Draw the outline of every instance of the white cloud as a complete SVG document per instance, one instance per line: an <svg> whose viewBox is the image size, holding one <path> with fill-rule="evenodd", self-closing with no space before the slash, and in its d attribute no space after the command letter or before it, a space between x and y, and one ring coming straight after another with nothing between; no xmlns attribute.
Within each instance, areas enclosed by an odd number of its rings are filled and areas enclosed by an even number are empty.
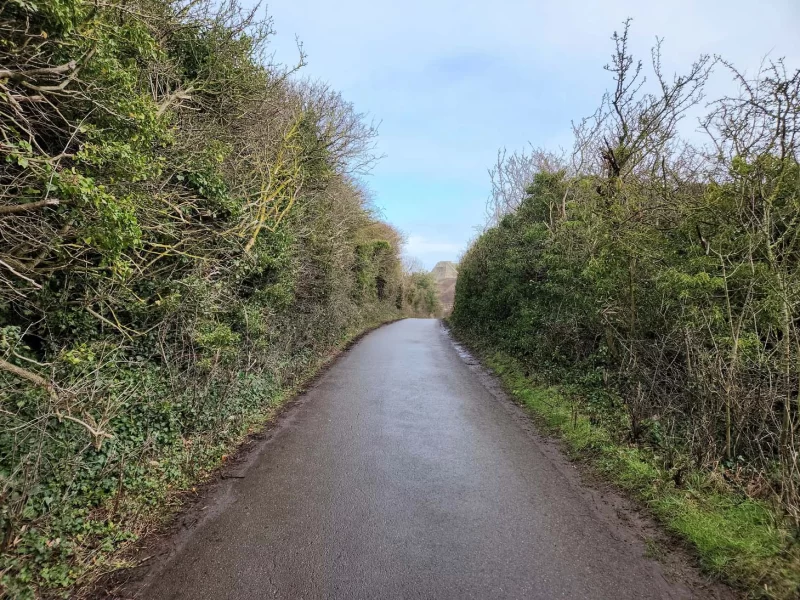
<svg viewBox="0 0 800 600"><path fill-rule="evenodd" d="M440 260L455 260L463 249L463 244L446 241L428 239L420 235L413 234L408 236L405 248L405 253L409 256L417 258L421 260L427 269L432 268L434 264Z"/></svg>

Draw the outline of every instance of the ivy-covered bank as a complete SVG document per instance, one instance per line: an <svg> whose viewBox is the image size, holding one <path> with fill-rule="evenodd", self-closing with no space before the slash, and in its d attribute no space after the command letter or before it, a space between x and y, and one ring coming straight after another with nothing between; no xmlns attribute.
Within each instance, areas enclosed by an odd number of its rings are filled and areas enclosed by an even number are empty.
<svg viewBox="0 0 800 600"><path fill-rule="evenodd" d="M405 273L400 263L401 235L375 215L357 177L371 164L374 130L339 94L323 85L304 82L293 76L304 60L291 67L270 64L267 48L272 24L233 2L152 0L97 3L84 0L12 0L0 6L0 589L6 598L69 596L113 564L114 552L170 513L176 493L203 479L248 432L261 426L298 382L311 375L331 352L364 328L405 315L427 316L438 311L424 275Z"/></svg>

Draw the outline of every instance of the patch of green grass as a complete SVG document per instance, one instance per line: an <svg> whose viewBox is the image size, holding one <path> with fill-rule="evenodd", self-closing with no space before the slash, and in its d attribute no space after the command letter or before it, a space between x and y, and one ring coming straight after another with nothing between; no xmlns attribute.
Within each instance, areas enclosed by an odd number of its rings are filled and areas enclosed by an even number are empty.
<svg viewBox="0 0 800 600"><path fill-rule="evenodd" d="M542 429L563 439L570 455L586 462L597 471L647 505L668 530L684 539L695 550L702 568L723 580L746 590L750 596L786 600L800 597L800 546L778 513L766 502L749 498L715 480L711 472L695 471L684 477L684 485L677 487L670 472L663 468L651 451L616 440L602 425L593 423L559 386L543 385L527 377L521 363L504 353L486 353L483 357L485 363L498 375L517 401L528 409Z"/></svg>
<svg viewBox="0 0 800 600"><path fill-rule="evenodd" d="M646 548L645 553L646 556L655 560L659 560L663 559L667 551L656 539L652 538L645 539L645 544Z"/></svg>

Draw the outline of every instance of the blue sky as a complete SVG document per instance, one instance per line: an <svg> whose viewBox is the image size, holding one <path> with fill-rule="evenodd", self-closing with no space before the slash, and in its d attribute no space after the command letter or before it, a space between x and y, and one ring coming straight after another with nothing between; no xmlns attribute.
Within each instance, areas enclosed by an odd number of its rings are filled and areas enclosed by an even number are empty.
<svg viewBox="0 0 800 600"><path fill-rule="evenodd" d="M764 57L786 57L789 65L800 68L800 0L674 0L658 3L636 0L498 0L481 2L440 0L389 2L374 0L277 0L267 6L277 32L272 43L276 61L290 63L296 61L295 35L301 40L309 58L303 76L326 81L381 125L377 151L386 156L366 179L383 216L407 235L407 253L431 268L438 260L456 260L485 220L485 203L490 187L487 172L499 148L518 149L528 144L556 148L570 145L570 122L593 112L610 80L602 68L613 50L609 37L627 16L633 18L633 51L646 60L656 36L665 38L664 59L667 72L684 69L701 53L720 54L752 73ZM709 97L730 88L730 77L719 75L710 82Z"/></svg>

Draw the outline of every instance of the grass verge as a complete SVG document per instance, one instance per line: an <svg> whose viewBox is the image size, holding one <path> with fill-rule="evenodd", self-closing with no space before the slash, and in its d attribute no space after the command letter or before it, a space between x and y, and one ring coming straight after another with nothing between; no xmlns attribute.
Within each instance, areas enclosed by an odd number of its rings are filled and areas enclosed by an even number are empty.
<svg viewBox="0 0 800 600"><path fill-rule="evenodd" d="M702 569L726 582L746 591L750 597L783 600L800 597L800 545L790 528L771 505L764 501L750 498L726 483L718 473L711 471L691 471L684 474L678 486L673 472L663 468L658 457L652 450L617 441L606 428L593 422L570 398L564 388L542 384L527 376L521 363L510 355L466 343L498 376L516 401L525 407L544 431L563 440L571 457L580 460L643 503L668 530L686 542L694 550Z"/></svg>

